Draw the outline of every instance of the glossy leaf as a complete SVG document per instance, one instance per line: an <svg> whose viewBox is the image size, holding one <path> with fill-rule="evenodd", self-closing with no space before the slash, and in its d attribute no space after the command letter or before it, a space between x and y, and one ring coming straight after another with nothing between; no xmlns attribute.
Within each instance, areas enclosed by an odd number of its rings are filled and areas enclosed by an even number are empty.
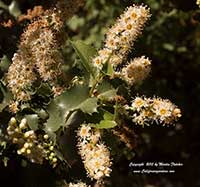
<svg viewBox="0 0 200 187"><path fill-rule="evenodd" d="M94 68L91 63L91 59L97 54L96 50L92 47L84 43L83 41L79 40L77 41L71 41L71 43L75 51L81 60L81 61L83 65L90 74L94 77L95 77L95 73Z"/></svg>
<svg viewBox="0 0 200 187"><path fill-rule="evenodd" d="M96 98L89 98L86 100L77 107L77 109L79 108L81 110L85 113L91 114L95 112L97 112L97 107L98 107L97 103L98 99Z"/></svg>
<svg viewBox="0 0 200 187"><path fill-rule="evenodd" d="M113 88L113 87L110 83L103 81L97 88L97 92L99 93L98 98L102 100L109 100L114 98L117 94L117 90Z"/></svg>
<svg viewBox="0 0 200 187"><path fill-rule="evenodd" d="M103 116L104 120L113 120L114 119L114 115L111 113L107 111L105 111Z"/></svg>
<svg viewBox="0 0 200 187"><path fill-rule="evenodd" d="M9 6L8 8L10 13L15 17L19 17L17 16L21 15L21 12L19 8L18 3L17 1L13 0Z"/></svg>
<svg viewBox="0 0 200 187"><path fill-rule="evenodd" d="M87 87L83 86L76 86L68 90L61 95L55 98L49 105L47 110L49 114L49 118L47 121L47 127L49 131L55 131L59 129L59 127L67 125L66 124L66 118L69 118L71 114L71 111L80 110L86 113L91 114L97 111L97 107L98 107L96 98L89 98L89 90Z"/></svg>
<svg viewBox="0 0 200 187"><path fill-rule="evenodd" d="M31 115L26 115L25 117L27 120L29 127L33 130L37 130L38 128L38 120L39 118L37 114L29 114Z"/></svg>
<svg viewBox="0 0 200 187"><path fill-rule="evenodd" d="M7 71L11 62L9 60L6 55L4 55L1 60L0 65L1 70L5 72L6 71Z"/></svg>
<svg viewBox="0 0 200 187"><path fill-rule="evenodd" d="M3 98L2 102L0 104L0 111L1 111L8 105L12 98L12 95L9 91L0 80L0 91L2 92Z"/></svg>
<svg viewBox="0 0 200 187"><path fill-rule="evenodd" d="M118 125L117 124L115 121L111 120L103 120L101 121L100 122L100 123L96 125L95 124L95 128L102 129L106 129L113 128Z"/></svg>
<svg viewBox="0 0 200 187"><path fill-rule="evenodd" d="M117 90L113 89L108 91L107 91L98 95L98 98L104 100L110 100L114 98L117 94Z"/></svg>

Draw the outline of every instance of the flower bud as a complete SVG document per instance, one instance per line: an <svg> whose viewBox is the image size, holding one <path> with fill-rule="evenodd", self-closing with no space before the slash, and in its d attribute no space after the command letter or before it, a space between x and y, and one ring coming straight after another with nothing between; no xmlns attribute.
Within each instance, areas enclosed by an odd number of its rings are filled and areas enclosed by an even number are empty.
<svg viewBox="0 0 200 187"><path fill-rule="evenodd" d="M22 129L26 128L27 120L24 118L23 118L20 123L19 125L20 129Z"/></svg>

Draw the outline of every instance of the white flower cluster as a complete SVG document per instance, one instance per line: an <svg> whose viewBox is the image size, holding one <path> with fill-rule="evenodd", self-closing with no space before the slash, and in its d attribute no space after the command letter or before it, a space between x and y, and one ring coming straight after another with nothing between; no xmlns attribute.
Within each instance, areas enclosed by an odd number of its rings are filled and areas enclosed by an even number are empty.
<svg viewBox="0 0 200 187"><path fill-rule="evenodd" d="M94 65L101 69L104 63L105 64L109 59L109 63L110 63L115 67L123 62L123 59L126 58L127 54L133 45L133 43L137 38L141 31L144 25L150 16L149 8L145 6L140 6L134 5L130 7L120 16L115 25L111 27L106 35L106 37L105 44L103 49L98 51L98 56L95 58L93 60Z"/></svg>
<svg viewBox="0 0 200 187"><path fill-rule="evenodd" d="M142 57L136 58L132 60L129 64L124 67L123 67L121 76L129 85L133 85L134 84L142 81L147 77L151 70L151 61L143 56Z"/></svg>
<svg viewBox="0 0 200 187"><path fill-rule="evenodd" d="M56 80L56 79L61 73L61 65L63 62L63 58L59 50L57 50L59 47L57 43L56 44L55 34L48 28L44 28L40 30L37 31L40 32L38 38L35 38L32 46L31 45L32 50L32 54L34 55L35 64L37 67L37 69L41 77L44 81L50 81L50 83Z"/></svg>
<svg viewBox="0 0 200 187"><path fill-rule="evenodd" d="M95 130L90 127L91 126L85 125L83 124L78 131L77 135L79 140L78 144L79 152L81 156L86 170L87 170L88 176L92 179L100 180L104 177L106 176L110 176L110 174L112 170L110 168L112 163L110 159L110 153L108 149L104 144L100 142L100 138L101 136L99 130Z"/></svg>
<svg viewBox="0 0 200 187"><path fill-rule="evenodd" d="M167 99L155 98L146 98L136 97L132 102L132 104L130 108L132 110L135 112L133 116L133 121L138 124L143 125L148 124L148 122L152 122L154 121L158 123L169 124L170 124L177 120L177 119L181 117L181 110Z"/></svg>
<svg viewBox="0 0 200 187"><path fill-rule="evenodd" d="M44 159L49 160L50 164L54 167L55 167L57 163L57 159L53 150L54 150L53 142L48 140L50 139L49 138L47 134L39 138L38 137L34 131L29 129L27 121L24 117L21 121L18 126L16 119L12 117L7 128L7 132L13 143L18 145L17 155L21 155L26 156L31 162L36 163L42 164L44 160Z"/></svg>
<svg viewBox="0 0 200 187"><path fill-rule="evenodd" d="M85 183L81 182L77 183L69 183L69 186L68 187L90 187L90 184L89 186Z"/></svg>
<svg viewBox="0 0 200 187"><path fill-rule="evenodd" d="M47 81L52 85L50 86L59 87L59 79L63 78L62 75L61 67L64 62L64 59L60 50L62 42L63 36L63 29L64 23L66 19L72 16L84 2L83 0L71 0L66 2L64 1L58 1L55 9L51 9L47 10L30 24L27 27L21 37L21 40L17 51L14 55L12 62L8 70L7 77L8 86L17 101L27 101L31 99L31 96L27 89L31 87L34 81L38 80L39 77L45 81ZM54 89L55 96L60 93L61 89Z"/></svg>
<svg viewBox="0 0 200 187"><path fill-rule="evenodd" d="M15 53L12 59L13 62L9 68L7 75L8 86L16 98L21 101L21 100L26 101L26 100L30 100L30 96L27 91L26 93L26 88L31 86L33 82L37 79L37 76L33 69L33 65L29 62L32 62L32 57L28 50L24 46L23 50L21 50L17 53Z"/></svg>
<svg viewBox="0 0 200 187"><path fill-rule="evenodd" d="M35 21L28 25L25 31L21 36L21 40L18 51L14 55L12 59L12 63L8 70L7 76L8 86L14 95L16 100L21 101L26 101L32 99L27 89L32 86L33 82L37 80L39 76L39 74L44 81L50 81L53 85L56 84L57 78L61 75L61 71L60 67L63 62L62 56L59 50L59 44L56 37L62 27L62 23L57 15L56 17L55 13L46 11L46 15L42 16Z"/></svg>

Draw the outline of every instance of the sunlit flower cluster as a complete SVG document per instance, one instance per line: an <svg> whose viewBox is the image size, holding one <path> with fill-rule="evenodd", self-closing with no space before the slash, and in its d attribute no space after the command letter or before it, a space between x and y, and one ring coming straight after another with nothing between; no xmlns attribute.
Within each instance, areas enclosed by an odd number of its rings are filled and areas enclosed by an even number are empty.
<svg viewBox="0 0 200 187"><path fill-rule="evenodd" d="M106 35L106 37L105 44L103 49L98 51L98 55L97 57L93 59L93 62L97 67L102 68L102 65L106 63L108 59L110 64L111 63L114 67L122 63L124 58L126 59L127 55L127 54L133 45L134 41L136 40L142 29L144 25L150 16L149 8L145 6L141 5L141 6L134 5L130 7L120 16L120 17L115 24L115 25L110 28Z"/></svg>
<svg viewBox="0 0 200 187"><path fill-rule="evenodd" d="M167 124L171 124L179 118L181 117L181 110L167 99L155 98L148 98L136 97L132 102L130 109L134 111L133 120L136 123L142 125L149 124L149 123L154 121L158 123Z"/></svg>
<svg viewBox="0 0 200 187"><path fill-rule="evenodd" d="M85 183L81 182L77 183L69 183L69 186L68 187L90 187L90 184L89 186Z"/></svg>
<svg viewBox="0 0 200 187"><path fill-rule="evenodd" d="M56 39L56 35L62 27L62 23L59 18L55 13L47 11L48 15L46 12L45 16L41 16L38 20L29 25L26 30L22 35L21 40L18 51L14 56L12 60L13 62L9 68L7 76L8 85L17 100L23 101L30 100L30 95L28 91L27 91L29 87L31 87L33 82L40 76L44 81L48 81L53 84L56 84L57 77L61 75L60 67L63 62L62 56L59 50L59 44Z"/></svg>
<svg viewBox="0 0 200 187"><path fill-rule="evenodd" d="M27 48L24 47L23 49L18 51L18 53L15 53L13 59L12 58L13 63L12 64L9 68L7 75L8 86L16 98L17 100L21 100L25 101L30 99L30 95L26 90L29 86L30 88L32 84L37 78L37 76L34 70L34 67L31 62L32 62L32 57L30 53Z"/></svg>
<svg viewBox="0 0 200 187"><path fill-rule="evenodd" d="M54 150L53 142L49 140L49 138L47 134L42 135L38 136L34 131L29 128L27 121L24 117L18 125L16 119L12 117L7 128L7 132L12 142L12 143L17 144L18 149L17 152L18 155L22 155L28 158L31 162L36 163L42 164L44 160L44 159L49 160L50 164L52 164L54 168L55 167L57 163L57 159Z"/></svg>
<svg viewBox="0 0 200 187"><path fill-rule="evenodd" d="M33 82L37 80L40 77L42 80L47 81L54 87L59 87L58 83L62 76L61 71L61 66L64 62L64 60L60 50L60 48L63 32L64 19L68 18L74 14L74 13L79 7L83 2L83 0L78 0L74 1L67 1L67 3L64 1L58 1L55 9L46 11L33 22L29 24L25 31L22 35L21 40L18 51L14 55L12 60L13 62L9 68L7 75L8 86L14 95L16 100L21 101L26 101L31 99L31 96L27 90L32 86ZM64 6L70 7L70 10L67 10ZM59 92L55 92L56 96Z"/></svg>
<svg viewBox="0 0 200 187"><path fill-rule="evenodd" d="M139 82L143 81L149 74L151 70L151 61L143 56L141 57L133 59L128 65L126 65L122 70L121 77L130 85L132 85Z"/></svg>
<svg viewBox="0 0 200 187"><path fill-rule="evenodd" d="M77 136L78 134L78 144L79 152L82 158L84 165L89 177L92 179L100 180L106 176L109 176L111 171L111 167L110 169L112 163L110 159L110 153L107 147L102 143L100 141L101 136L99 130L95 130L90 127L91 126L85 125L83 124L78 131Z"/></svg>
<svg viewBox="0 0 200 187"><path fill-rule="evenodd" d="M32 53L34 56L35 64L39 73L41 77L44 81L49 81L52 85L52 83L55 84L55 79L56 81L57 77L61 75L61 65L64 63L63 58L59 50L59 46L57 42L56 43L55 33L51 30L48 28L44 29L44 28L40 30L38 37L34 39L34 43L31 47L32 51Z"/></svg>

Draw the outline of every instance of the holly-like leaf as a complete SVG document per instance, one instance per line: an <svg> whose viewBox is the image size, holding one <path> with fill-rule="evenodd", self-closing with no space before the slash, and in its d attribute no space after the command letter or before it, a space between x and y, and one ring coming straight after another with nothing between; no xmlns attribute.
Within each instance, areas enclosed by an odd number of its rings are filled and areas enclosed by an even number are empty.
<svg viewBox="0 0 200 187"><path fill-rule="evenodd" d="M2 8L8 10L8 7L4 2L0 1L0 8Z"/></svg>
<svg viewBox="0 0 200 187"><path fill-rule="evenodd" d="M72 111L79 110L80 110L86 113L91 114L97 111L97 107L98 107L96 98L89 98L89 90L87 87L78 85L74 87L69 90L68 90L61 95L55 98L49 105L47 110L49 114L49 118L47 121L47 127L46 127L48 131L52 131L54 132L59 129L59 127L67 125L66 124L66 118L68 119L72 113Z"/></svg>
<svg viewBox="0 0 200 187"><path fill-rule="evenodd" d="M110 100L114 98L117 94L117 90L113 88L113 86L109 83L105 81L103 81L97 88L97 92L99 93L98 98L102 100Z"/></svg>
<svg viewBox="0 0 200 187"><path fill-rule="evenodd" d="M113 89L113 86L108 82L104 80L98 85L97 90L98 93L103 93L112 89Z"/></svg>
<svg viewBox="0 0 200 187"><path fill-rule="evenodd" d="M114 118L114 114L111 113L107 111L104 111L104 115L103 116L104 120L113 120Z"/></svg>
<svg viewBox="0 0 200 187"><path fill-rule="evenodd" d="M26 115L25 117L27 120L29 127L33 130L37 130L38 128L38 120L39 118L37 114L29 114L31 115Z"/></svg>
<svg viewBox="0 0 200 187"><path fill-rule="evenodd" d="M8 105L12 98L12 95L9 91L0 80L0 90L2 94L3 98L1 103L0 104L0 111L1 111Z"/></svg>
<svg viewBox="0 0 200 187"><path fill-rule="evenodd" d="M77 109L79 108L81 110L85 113L91 114L95 112L97 112L97 107L98 107L97 103L98 99L93 97L94 98L89 98L87 99L77 107Z"/></svg>
<svg viewBox="0 0 200 187"><path fill-rule="evenodd" d="M17 16L21 15L21 12L19 8L18 3L17 1L13 0L9 6L8 5L8 9L10 13L11 14L15 17L19 17Z"/></svg>
<svg viewBox="0 0 200 187"><path fill-rule="evenodd" d="M61 126L64 126L65 122L65 115L64 111L61 106L59 107L54 100L49 106L47 110L49 114L49 117L46 124L46 130L49 134L50 133L57 131Z"/></svg>
<svg viewBox="0 0 200 187"><path fill-rule="evenodd" d="M113 89L108 91L107 91L98 95L98 98L102 100L110 100L114 98L117 94L117 90Z"/></svg>
<svg viewBox="0 0 200 187"><path fill-rule="evenodd" d="M50 96L52 93L50 85L46 83L44 83L40 84L40 85L37 89L37 95L44 96Z"/></svg>
<svg viewBox="0 0 200 187"><path fill-rule="evenodd" d="M83 41L79 40L77 41L71 41L71 43L76 53L79 57L80 58L83 65L90 74L94 77L95 77L95 71L93 65L91 63L92 58L97 54L97 51L92 47L84 43Z"/></svg>
<svg viewBox="0 0 200 187"><path fill-rule="evenodd" d="M8 56L4 55L1 60L0 65L1 70L4 72L8 70L9 66L11 63L7 57Z"/></svg>
<svg viewBox="0 0 200 187"><path fill-rule="evenodd" d="M100 129L106 129L113 128L118 125L117 124L115 121L111 120L103 120L101 121L100 122L100 123L95 125L94 127Z"/></svg>

